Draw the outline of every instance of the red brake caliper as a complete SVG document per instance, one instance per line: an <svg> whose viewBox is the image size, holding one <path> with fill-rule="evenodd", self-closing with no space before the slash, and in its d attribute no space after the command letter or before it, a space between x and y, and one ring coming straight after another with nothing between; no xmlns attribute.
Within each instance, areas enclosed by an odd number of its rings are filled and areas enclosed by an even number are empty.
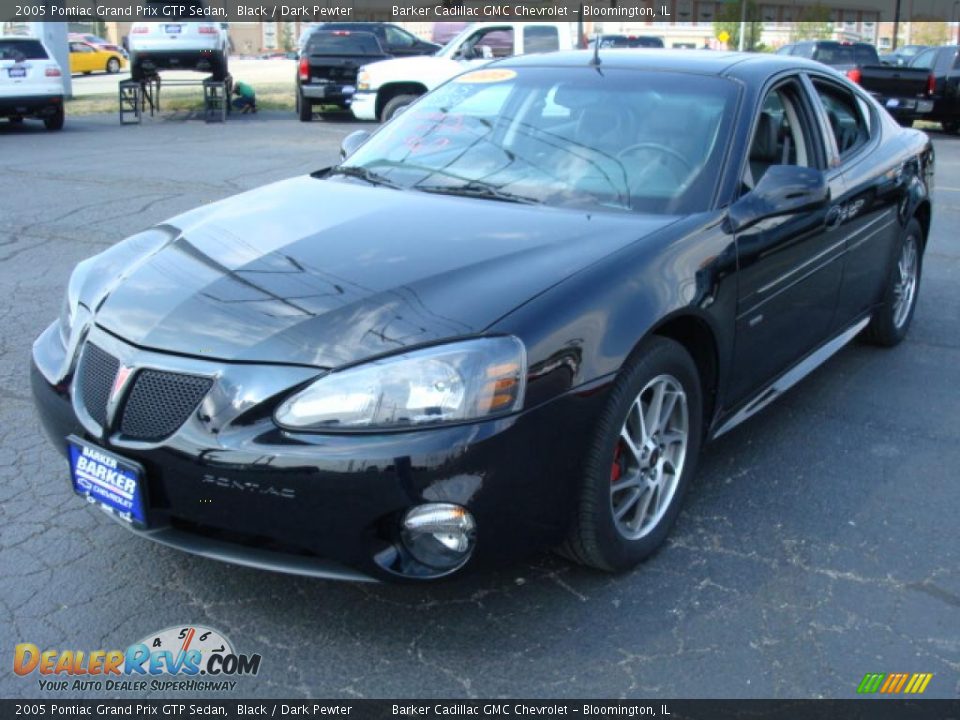
<svg viewBox="0 0 960 720"><path fill-rule="evenodd" d="M621 459L622 449L619 441L615 449L615 450L611 472L611 484L616 483L620 478L622 474Z"/></svg>

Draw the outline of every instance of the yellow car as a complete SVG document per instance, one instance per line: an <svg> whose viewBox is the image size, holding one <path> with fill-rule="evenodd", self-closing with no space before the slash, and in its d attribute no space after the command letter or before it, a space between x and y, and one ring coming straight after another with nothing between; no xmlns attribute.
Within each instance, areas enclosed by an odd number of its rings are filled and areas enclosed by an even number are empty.
<svg viewBox="0 0 960 720"><path fill-rule="evenodd" d="M122 54L108 50L101 49L89 43L78 41L70 41L70 74L87 73L102 71L113 74L118 72L126 65L126 61Z"/></svg>

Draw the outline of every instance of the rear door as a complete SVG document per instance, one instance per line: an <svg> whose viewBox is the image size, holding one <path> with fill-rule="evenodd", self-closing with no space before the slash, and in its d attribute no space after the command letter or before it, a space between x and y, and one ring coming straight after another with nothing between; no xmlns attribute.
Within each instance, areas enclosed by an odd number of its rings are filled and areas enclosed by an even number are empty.
<svg viewBox="0 0 960 720"><path fill-rule="evenodd" d="M733 370L727 405L735 405L751 396L828 339L841 280L843 243L834 226L835 208L820 208L762 221L737 235L738 277L738 302ZM769 91L753 121L752 142L743 170L741 196L754 188L768 168L775 165L797 165L825 170L832 195L843 193L840 170L828 167L816 111L798 74L779 82Z"/></svg>
<svg viewBox="0 0 960 720"><path fill-rule="evenodd" d="M838 333L861 317L878 301L898 234L897 206L905 190L905 179L910 175L890 158L882 157L879 118L873 106L856 91L828 76L810 74L810 87L820 111L831 165L844 174L843 193L835 196L840 218L839 230L844 244L843 276L833 328Z"/></svg>

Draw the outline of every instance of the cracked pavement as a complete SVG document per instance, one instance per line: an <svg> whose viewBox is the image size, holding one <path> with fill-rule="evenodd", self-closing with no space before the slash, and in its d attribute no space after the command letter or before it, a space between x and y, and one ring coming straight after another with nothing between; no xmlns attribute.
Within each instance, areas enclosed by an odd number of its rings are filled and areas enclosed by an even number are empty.
<svg viewBox="0 0 960 720"><path fill-rule="evenodd" d="M244 697L851 697L866 672L933 672L925 697L960 697L960 238L960 138L934 133L938 167L933 228L913 329L904 345L886 352L855 342L768 409L706 449L698 478L668 545L650 561L623 577L593 573L547 555L495 572L427 587L345 584L282 576L193 557L135 538L70 492L66 464L42 434L30 400L28 366L31 341L57 316L68 275L74 263L143 228L189 208L336 161L339 138L361 125L338 119L301 124L288 114L263 113L212 126L180 114L120 128L115 115L69 118L64 132L49 134L31 122L19 130L0 123L0 646L0 697L71 697L78 693L40 693L36 675L21 679L10 672L13 646L21 641L59 649L114 649L173 624L201 623L223 631L240 651L264 656L258 677L239 679L237 694Z"/></svg>

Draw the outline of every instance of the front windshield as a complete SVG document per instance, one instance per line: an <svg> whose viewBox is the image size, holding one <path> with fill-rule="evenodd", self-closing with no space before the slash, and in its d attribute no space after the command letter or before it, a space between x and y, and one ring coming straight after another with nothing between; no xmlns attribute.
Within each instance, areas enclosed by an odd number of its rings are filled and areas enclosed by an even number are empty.
<svg viewBox="0 0 960 720"><path fill-rule="evenodd" d="M710 208L737 97L737 86L730 80L696 74L586 67L578 68L491 68L465 73L428 95L385 126L351 156L344 166L361 169L389 184L412 190L481 195L494 199L541 203L552 206L637 211L664 214L698 212Z"/></svg>

